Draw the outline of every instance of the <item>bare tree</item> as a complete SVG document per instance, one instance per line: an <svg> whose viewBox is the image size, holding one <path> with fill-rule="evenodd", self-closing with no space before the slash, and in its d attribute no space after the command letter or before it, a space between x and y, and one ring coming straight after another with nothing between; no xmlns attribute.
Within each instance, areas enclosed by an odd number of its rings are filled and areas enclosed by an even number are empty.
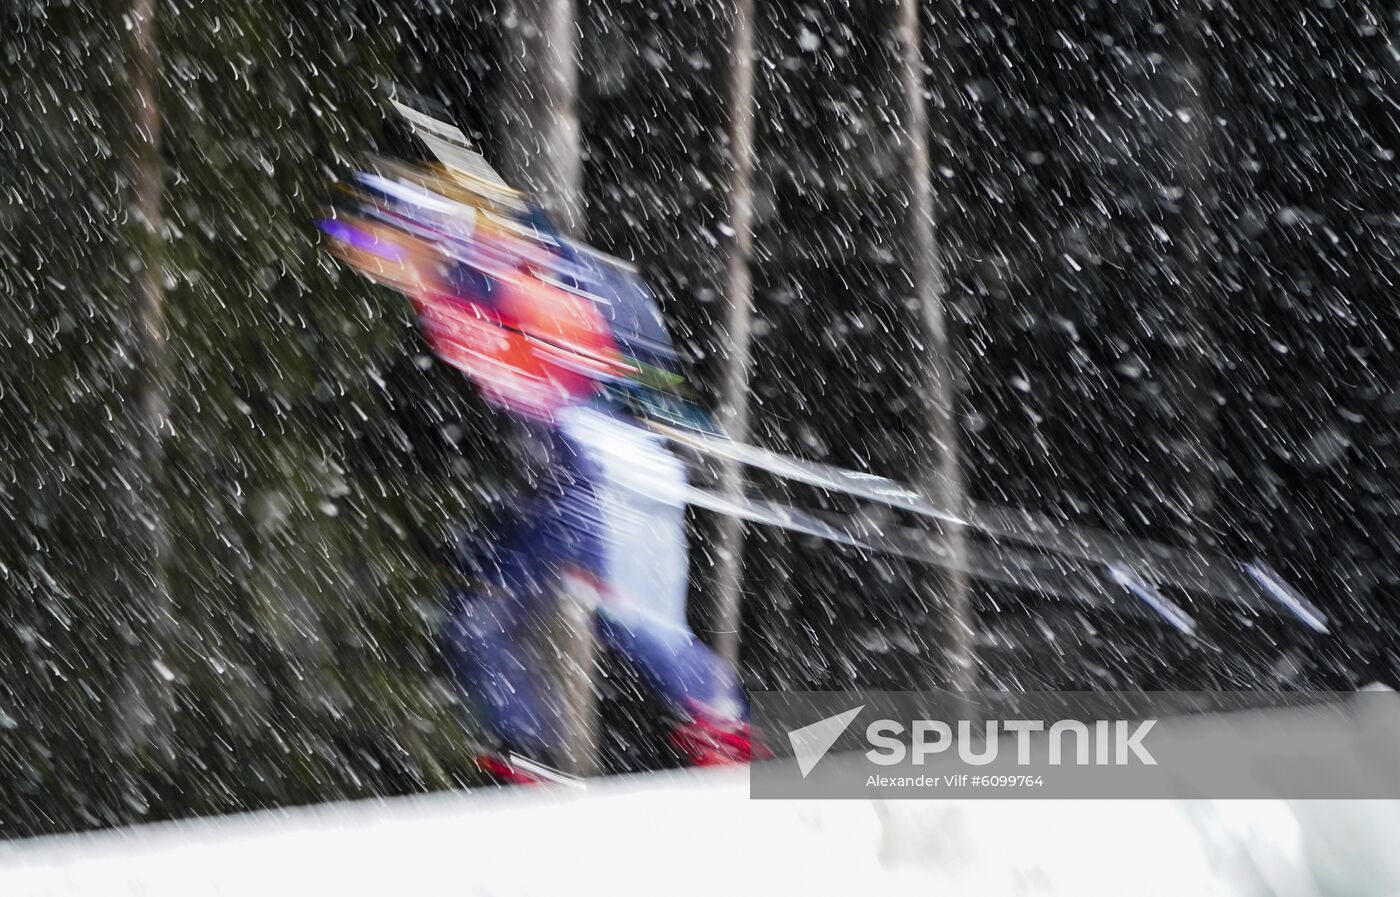
<svg viewBox="0 0 1400 897"><path fill-rule="evenodd" d="M578 113L577 12L574 0L509 0L505 19L508 29L506 69L506 117L503 139L507 169L516 183L535 195L564 233L578 238L584 231L581 136ZM539 656L553 664L562 709L565 741L561 761L567 772L580 777L598 773L598 700L595 665L598 648L592 619L597 596L566 580L554 618L540 632Z"/></svg>
<svg viewBox="0 0 1400 897"><path fill-rule="evenodd" d="M581 133L577 107L578 77L577 55L578 33L575 0L510 0L506 12L507 35L505 68L508 79L506 106L508 119L502 137L507 149L507 170L517 184L536 194L565 232L578 237L584 229L583 211Z"/></svg>
<svg viewBox="0 0 1400 897"><path fill-rule="evenodd" d="M922 414L923 441L918 486L938 506L956 514L966 503L960 464L956 401L955 357L949 330L946 302L947 287L937 230L930 155L930 127L919 0L899 0L897 34L904 101L904 155L908 196L907 255L919 326L915 342L917 381ZM928 615L925 622L925 644L938 645L943 656L937 684L957 690L970 690L976 682L975 633L968 578L966 536L961 527L949 525L942 532L951 562L945 570L927 569L919 591ZM938 73L950 71L945 59L938 58L935 68Z"/></svg>
<svg viewBox="0 0 1400 897"><path fill-rule="evenodd" d="M1173 391L1178 405L1178 437L1181 471L1177 489L1183 505L1180 515L1188 542L1206 548L1213 547L1212 529L1217 501L1213 460L1218 428L1213 363L1217 313L1212 293L1212 273L1209 250L1210 232L1209 208L1211 201L1210 147L1211 131L1203 0L1184 0L1179 6L1175 30L1181 59L1177 120L1180 124L1178 168L1181 214L1174 242L1175 261L1179 271L1181 295L1177 312L1182 321L1182 338ZM1213 603L1204 603L1196 612L1199 633L1209 642L1220 637L1220 615ZM1204 664L1206 688L1221 684L1215 665Z"/></svg>
<svg viewBox="0 0 1400 897"><path fill-rule="evenodd" d="M1208 254L1210 189L1210 124L1202 0L1183 0L1178 15L1177 28L1182 58L1178 120L1181 124L1179 169L1182 204L1180 230L1175 241L1182 280L1182 310L1188 330L1180 374L1187 470L1185 494L1188 514L1194 523L1204 522L1214 512L1215 496L1210 457L1216 426L1216 411L1212 397L1213 382L1211 358L1215 327Z"/></svg>
<svg viewBox="0 0 1400 897"><path fill-rule="evenodd" d="M173 630L173 606L166 571L170 549L170 534L162 496L164 477L164 437L168 428L165 301L163 283L161 123L157 87L159 60L155 20L156 0L132 0L123 15L124 113L127 130L122 162L126 208L131 220L130 241L131 303L126 313L128 342L135 361L133 392L136 431L127 481L134 517L146 534L146 592L135 597L127 621L132 629L126 633L126 696L118 704L118 726L129 746L171 753L170 718L173 706L169 667L159 656L171 647L168 637Z"/></svg>
<svg viewBox="0 0 1400 897"><path fill-rule="evenodd" d="M729 83L729 132L730 174L727 193L732 234L728 250L725 293L727 351L721 395L721 422L728 437L742 442L748 439L753 297L750 264L752 251L754 124L754 0L735 0ZM732 663L738 663L742 617L744 525L736 516L723 516L719 522L713 605L716 650ZM743 468L735 461L726 461L721 468L721 490L728 495L743 490Z"/></svg>

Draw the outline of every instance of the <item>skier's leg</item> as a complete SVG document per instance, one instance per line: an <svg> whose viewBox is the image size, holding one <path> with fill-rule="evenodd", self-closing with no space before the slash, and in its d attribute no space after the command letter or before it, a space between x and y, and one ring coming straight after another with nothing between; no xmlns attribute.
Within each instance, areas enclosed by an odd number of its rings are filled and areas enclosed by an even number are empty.
<svg viewBox="0 0 1400 897"><path fill-rule="evenodd" d="M493 587L460 597L443 637L444 649L458 685L478 723L501 756L516 754L550 765L563 743L563 700L549 681L551 666L539 641L539 624L530 622L540 614L540 596L509 594L507 589ZM507 779L515 778L506 769L489 768L488 772ZM500 761L485 756L483 763L495 766Z"/></svg>
<svg viewBox="0 0 1400 897"><path fill-rule="evenodd" d="M672 733L672 743L687 761L697 766L749 760L752 750L748 721L748 704L735 671L687 628L639 615L622 614L604 609L599 613L599 632L604 642L636 668L644 680L672 709L679 721Z"/></svg>

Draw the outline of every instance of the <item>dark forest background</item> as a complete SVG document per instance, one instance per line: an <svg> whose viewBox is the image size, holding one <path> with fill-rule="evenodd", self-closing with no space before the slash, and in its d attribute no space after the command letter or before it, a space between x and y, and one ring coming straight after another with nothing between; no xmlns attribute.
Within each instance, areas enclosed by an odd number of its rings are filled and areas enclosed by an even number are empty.
<svg viewBox="0 0 1400 897"><path fill-rule="evenodd" d="M6 2L0 26L0 837L255 807L473 785L456 706L431 640L441 609L432 548L451 525L483 513L519 478L495 417L422 345L403 301L345 271L322 251L313 224L330 186L369 151L402 148L378 100L391 82L443 102L492 160L509 141L509 33L530 23L494 4L469 0L295 3L278 0L159 0L149 48L133 41L132 17L147 1ZM1333 617L1331 636L1200 606L1210 637L1193 642L1154 622L976 585L978 678L995 687L1348 687L1396 678L1400 464L1396 289L1400 276L1399 8L1377 2L929 2L923 6L933 172L967 494L1108 529L1268 560ZM756 11L752 440L796 455L917 480L920 366L904 227L907 202L895 2L758 3ZM722 0L614 1L577 5L585 238L638 264L664 304L698 390L713 405L723 369L731 8ZM748 535L742 669L755 688L929 685L923 608L909 567L755 529ZM169 340L156 347L138 333L142 296L160 296ZM156 453L144 428L153 387L169 405ZM696 550L697 622L703 632L708 555ZM152 235L134 198L144 182L161 215ZM159 147L140 134L142 102L159 111Z"/></svg>

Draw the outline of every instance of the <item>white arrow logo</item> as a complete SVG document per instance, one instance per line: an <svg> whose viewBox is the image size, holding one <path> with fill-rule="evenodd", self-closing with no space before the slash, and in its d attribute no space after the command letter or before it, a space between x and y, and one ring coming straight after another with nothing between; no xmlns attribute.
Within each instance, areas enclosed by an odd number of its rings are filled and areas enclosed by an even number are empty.
<svg viewBox="0 0 1400 897"><path fill-rule="evenodd" d="M827 753L835 742L866 706L862 705L852 709L789 732L788 736L800 769L802 777L806 778L810 772Z"/></svg>

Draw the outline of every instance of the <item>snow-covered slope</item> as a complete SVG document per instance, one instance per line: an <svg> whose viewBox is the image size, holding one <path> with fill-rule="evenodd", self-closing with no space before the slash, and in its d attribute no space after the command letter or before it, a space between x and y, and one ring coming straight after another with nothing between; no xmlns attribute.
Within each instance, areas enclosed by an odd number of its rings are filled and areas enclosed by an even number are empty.
<svg viewBox="0 0 1400 897"><path fill-rule="evenodd" d="M0 845L0 895L7 897L270 897L418 895L693 894L861 894L883 887L916 885L928 894L1025 895L1302 895L1334 894L1343 874L1349 894L1393 894L1400 877L1383 849L1384 833L1400 831L1400 813L1394 804L1325 802L1291 805L1281 802L977 802L750 801L745 770L654 775L599 783L586 791L518 789L316 807ZM1315 867L1332 883L1317 884Z"/></svg>

